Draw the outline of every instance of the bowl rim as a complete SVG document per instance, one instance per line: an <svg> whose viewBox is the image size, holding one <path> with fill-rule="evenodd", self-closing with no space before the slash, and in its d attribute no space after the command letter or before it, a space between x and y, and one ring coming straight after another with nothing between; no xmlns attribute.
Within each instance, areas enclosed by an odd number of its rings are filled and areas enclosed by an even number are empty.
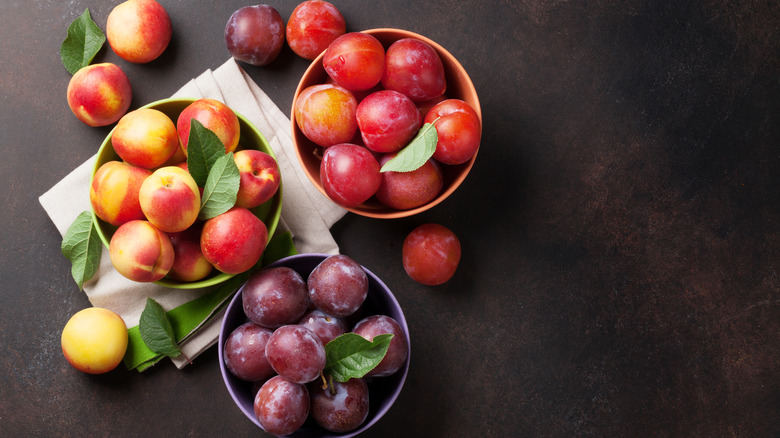
<svg viewBox="0 0 780 438"><path fill-rule="evenodd" d="M389 395L382 407L375 412L374 416L367 420L357 429L341 434L324 431L323 434L305 435L320 438L348 438L356 436L374 425L386 414L396 401L402 390L408 375L411 356L411 345L408 324L404 312L397 299L391 290L377 275L361 264L370 281L376 282L378 286L386 291L386 297L392 306L398 309L398 316L394 318L402 328L408 347L406 361L398 372L386 378L397 378L398 384ZM242 299L242 294L246 281L236 292L226 307L220 326L220 331L217 344L220 373L227 391L240 411L255 424L265 431L253 411L248 411L239 396L233 389L230 383L230 379L235 379L225 365L224 356L224 342L235 327L228 327L228 323L231 318L228 311L242 305L237 302ZM282 266L286 266L292 262L303 259L319 262L335 254L315 253L303 253L282 258L264 267L263 269ZM289 436L295 437L297 432ZM244 382L249 385L253 382ZM382 379L386 377L378 377Z"/></svg>
<svg viewBox="0 0 780 438"><path fill-rule="evenodd" d="M406 210L395 210L388 208L384 210L376 210L361 208L362 204L356 207L342 207L351 212L362 216L380 219L394 219L412 216L435 207L449 197L463 182L475 163L480 148L478 148L474 155L464 163L450 167L461 167L459 174L448 187L443 190L431 201L421 206ZM472 106L478 116L480 124L480 138L482 134L483 121L481 107L476 89L467 71L453 55L445 48L431 39L412 31L394 28L373 28L360 31L359 32L373 35L387 33L396 33L401 34L400 38L416 38L428 44L436 50L440 57L451 61L455 69L464 73L458 75L458 79L463 82L465 88L474 90L475 102ZM323 51L315 58L311 62L301 77L296 88L290 110L291 134L294 142L298 129L295 117L295 108L298 97L304 88L304 78L311 75L321 67L325 51ZM310 181L326 198L330 199L319 181L308 170L304 163L304 159L301 149L297 144L294 148L299 165Z"/></svg>
<svg viewBox="0 0 780 438"><path fill-rule="evenodd" d="M227 274L216 270L206 278L193 282L179 282L165 277L152 283L161 286L176 289L195 289L208 287L220 284L235 276L235 274ZM270 222L266 224L269 239L274 235L280 221L283 199L283 180L274 196L279 199L274 203L278 205L267 218ZM150 102L136 109L154 108L169 104L173 105L178 104L184 105L203 98L197 97L170 97ZM270 155L278 161L277 157L263 133L245 116L231 108L242 124L246 124L258 137ZM96 153L90 176L89 184L91 185L95 174L102 164L98 158L105 149L110 145L112 136L116 128L116 124L105 137ZM90 208L93 224L103 247L108 248L111 238L104 233L103 224L111 226L100 219L95 213L94 209Z"/></svg>

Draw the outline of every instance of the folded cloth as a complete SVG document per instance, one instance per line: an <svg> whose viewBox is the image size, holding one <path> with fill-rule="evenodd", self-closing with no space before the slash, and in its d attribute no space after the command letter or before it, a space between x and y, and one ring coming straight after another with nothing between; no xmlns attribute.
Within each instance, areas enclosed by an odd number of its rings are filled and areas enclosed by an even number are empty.
<svg viewBox="0 0 780 438"><path fill-rule="evenodd" d="M211 98L221 101L251 121L267 139L276 156L282 176L283 200L280 228L291 232L297 251L301 253L314 252L330 254L337 254L339 249L330 232L330 227L347 212L329 200L313 187L297 162L290 132L290 121L232 57L231 58L215 70L208 70L179 89L172 97ZM112 267L107 251L103 251L98 273L82 286L92 306L108 308L118 313L129 327L137 326L148 296L167 310L175 308L207 294L207 289L184 290L167 288L151 283L137 283L123 277ZM62 236L81 212L92 209L89 199L89 186L95 157L93 156L78 167L40 197L39 201ZM193 359L215 343L219 333L222 309L198 325L180 346L184 356ZM172 360L178 368L183 368L189 362L181 356Z"/></svg>

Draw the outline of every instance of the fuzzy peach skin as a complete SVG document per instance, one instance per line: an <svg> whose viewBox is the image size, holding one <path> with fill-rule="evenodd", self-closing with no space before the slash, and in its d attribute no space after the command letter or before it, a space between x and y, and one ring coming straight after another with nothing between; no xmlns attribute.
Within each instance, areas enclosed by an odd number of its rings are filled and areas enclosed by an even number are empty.
<svg viewBox="0 0 780 438"><path fill-rule="evenodd" d="M235 274L247 271L259 261L265 248L268 238L267 228L264 223L247 209L242 207L235 207L220 215L205 221L200 239L201 249L206 259L216 267L219 271L230 274Z"/></svg>
<svg viewBox="0 0 780 438"><path fill-rule="evenodd" d="M178 135L175 124L166 114L158 110L150 108L142 108L127 113L120 119L111 136L112 145L115 151L125 162L148 169L154 169L166 163L176 152L179 147Z"/></svg>
<svg viewBox="0 0 780 438"><path fill-rule="evenodd" d="M200 235L202 227L196 224L184 231L176 233L169 233L169 237L173 246L175 256L173 265L168 274L168 278L183 282L192 282L200 280L206 277L213 271L213 267L203 255L200 245Z"/></svg>
<svg viewBox="0 0 780 438"><path fill-rule="evenodd" d="M106 37L113 51L122 58L132 63L147 63L159 57L167 47L172 37L172 22L165 8L155 0L129 0L117 5L109 14L106 25Z"/></svg>
<svg viewBox="0 0 780 438"><path fill-rule="evenodd" d="M126 223L119 227L113 235L109 244L109 255L113 266L120 274L131 280L139 282L152 282L160 280L168 274L174 262L174 251L169 236L147 221L141 220L135 220Z"/></svg>
<svg viewBox="0 0 780 438"><path fill-rule="evenodd" d="M126 222L145 218L139 202L139 194L140 188L146 178L153 173L149 170L134 166L121 161L108 161L99 167L94 176L90 186L90 201L94 212L101 219L117 227Z"/></svg>
<svg viewBox="0 0 780 438"><path fill-rule="evenodd" d="M261 151L252 149L245 149L234 153L234 160L240 172L240 184L236 202L237 206L249 208L257 207L272 198L277 191L281 182L281 175L276 160L270 155Z"/></svg>
<svg viewBox="0 0 780 438"><path fill-rule="evenodd" d="M139 191L139 201L143 212L148 221L164 232L177 232L185 230L194 224L198 216L201 201L199 188L190 174L179 166L167 166L155 170L144 182Z"/></svg>
<svg viewBox="0 0 780 438"><path fill-rule="evenodd" d="M109 125L117 121L126 113L130 106L132 98L132 90L128 77L120 67L111 63L101 63L87 66L80 69L71 77L67 89L67 101L71 110L78 119L87 125L95 127Z"/></svg>
<svg viewBox="0 0 780 438"><path fill-rule="evenodd" d="M186 155L191 125L191 119L195 119L205 127L214 132L224 145L227 153L236 150L240 137L240 126L238 118L231 108L223 103L214 99L203 98L195 101L189 105L180 113L176 124L182 149L183 149Z"/></svg>
<svg viewBox="0 0 780 438"><path fill-rule="evenodd" d="M96 307L91 307L82 310L73 315L66 324L61 335L61 347L66 360L77 370L90 374L102 374L112 370L122 361L128 345L128 334L125 322L119 315L108 309Z"/></svg>

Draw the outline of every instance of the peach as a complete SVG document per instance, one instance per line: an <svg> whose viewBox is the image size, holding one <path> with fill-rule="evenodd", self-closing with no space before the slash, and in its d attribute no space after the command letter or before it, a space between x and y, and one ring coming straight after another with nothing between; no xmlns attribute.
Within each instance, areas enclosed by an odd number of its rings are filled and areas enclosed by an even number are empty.
<svg viewBox="0 0 780 438"><path fill-rule="evenodd" d="M259 261L267 243L268 237L267 229L264 223L247 209L242 207L234 207L224 213L205 221L200 239L201 249L206 259L220 271L229 274L235 274L247 271Z"/></svg>
<svg viewBox="0 0 780 438"><path fill-rule="evenodd" d="M167 166L155 170L144 182L139 191L139 200L142 210L148 220L163 232L177 232L185 230L194 224L197 219L201 202L200 191L195 181L189 173L180 167L176 166Z"/></svg>
<svg viewBox="0 0 780 438"><path fill-rule="evenodd" d="M353 94L345 88L335 84L319 84L308 87L301 92L295 101L294 114L298 127L307 138L318 145L326 148L336 144L349 142L353 139L358 129L356 117L357 101Z"/></svg>
<svg viewBox="0 0 780 438"><path fill-rule="evenodd" d="M169 237L149 222L144 220L134 220L125 223L119 227L113 235L109 243L109 255L113 266L123 276L131 280L139 282L153 282L162 279L170 270L174 261L174 251Z"/></svg>
<svg viewBox="0 0 780 438"><path fill-rule="evenodd" d="M179 142L176 127L172 120L164 113L158 110L149 108L142 108L127 113L120 119L111 136L112 145L115 151L124 161L133 165L149 169L157 168L167 162L176 152L179 147Z"/></svg>
<svg viewBox="0 0 780 438"><path fill-rule="evenodd" d="M109 125L117 121L126 113L130 106L132 97L132 89L128 78L124 71L116 65L111 63L101 63L87 66L80 69L71 77L67 89L67 99L70 109L79 120L90 126L96 127Z"/></svg>
<svg viewBox="0 0 780 438"><path fill-rule="evenodd" d="M443 186L443 179L441 171L438 165L433 159L429 159L426 163L416 170L408 172L398 172L388 171L382 173L382 181L376 193L376 198L383 204L391 208L399 210L406 210L418 207L432 201L439 193ZM380 165L383 165L396 154L387 154L380 159Z"/></svg>
<svg viewBox="0 0 780 438"><path fill-rule="evenodd" d="M64 327L61 336L61 347L66 360L77 370L90 374L101 374L111 371L123 360L128 344L128 332L124 320L116 313L108 309L96 307L90 307L75 313L68 321Z"/></svg>
<svg viewBox="0 0 780 438"><path fill-rule="evenodd" d="M141 208L138 195L143 181L153 173L149 170L118 161L108 161L99 167L92 180L90 187L90 201L94 212L101 219L113 225L118 226L131 220L144 219L144 214Z"/></svg>
<svg viewBox="0 0 780 438"><path fill-rule="evenodd" d="M191 282L200 280L206 277L213 271L213 267L205 258L202 253L200 245L200 235L202 227L197 224L181 232L173 233L168 234L174 250L174 262L171 269L168 274L168 277L175 280L185 282Z"/></svg>
<svg viewBox="0 0 780 438"><path fill-rule="evenodd" d="M231 108L223 103L214 99L201 98L187 106L180 114L177 120L177 128L181 145L186 155L190 131L191 123L191 119L195 119L205 127L214 132L222 142L226 149L226 153L234 151L237 147L240 136L240 126L238 118Z"/></svg>
<svg viewBox="0 0 780 438"><path fill-rule="evenodd" d="M240 172L240 184L236 202L237 206L249 208L257 207L272 198L277 191L281 182L281 175L277 162L271 155L255 149L245 149L234 153L234 160Z"/></svg>
<svg viewBox="0 0 780 438"><path fill-rule="evenodd" d="M116 54L125 60L135 63L147 63L159 57L167 47L172 37L172 22L165 8L155 0L128 0L116 6L109 14L106 25L106 36L110 46Z"/></svg>

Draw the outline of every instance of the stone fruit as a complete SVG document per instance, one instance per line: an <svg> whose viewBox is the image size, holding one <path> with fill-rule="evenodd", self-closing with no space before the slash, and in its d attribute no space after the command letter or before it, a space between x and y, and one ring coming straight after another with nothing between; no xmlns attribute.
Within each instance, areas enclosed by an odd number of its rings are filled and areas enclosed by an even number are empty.
<svg viewBox="0 0 780 438"><path fill-rule="evenodd" d="M340 11L332 4L326 1L318 0L308 0L299 4L292 12L286 26L286 37L288 44L295 54L305 59L312 60L325 50L335 39L346 32L346 23Z"/></svg>
<svg viewBox="0 0 780 438"><path fill-rule="evenodd" d="M157 169L142 184L139 193L139 201L146 219L162 231L171 233L183 231L193 225L197 219L201 201L199 188L190 174L178 166L170 166Z"/></svg>
<svg viewBox="0 0 780 438"><path fill-rule="evenodd" d="M205 127L214 132L222 142L227 152L232 152L237 148L240 137L240 124L237 116L228 106L221 102L214 99L205 98L201 98L188 105L180 114L177 119L176 126L182 148L186 155L191 125L191 120L194 118Z"/></svg>
<svg viewBox="0 0 780 438"><path fill-rule="evenodd" d="M320 84L308 87L302 91L295 101L294 114L298 127L307 138L318 145L326 148L336 144L348 142L354 138L358 128L356 117L357 101L352 93L339 85L331 84Z"/></svg>
<svg viewBox="0 0 780 438"><path fill-rule="evenodd" d="M224 344L224 356L225 364L231 373L242 380L251 381L260 381L274 376L274 371L265 355L265 347L272 334L271 330L257 325L251 322L247 322L233 330Z"/></svg>
<svg viewBox="0 0 780 438"><path fill-rule="evenodd" d="M128 279L139 282L153 282L162 279L170 270L174 261L174 251L169 237L146 220L134 220L125 223L116 230L109 243L109 253L112 264L119 273Z"/></svg>
<svg viewBox="0 0 780 438"><path fill-rule="evenodd" d="M132 63L147 63L159 57L167 47L172 37L172 22L165 8L155 0L129 0L117 5L109 14L106 25L106 37L113 51L122 58Z"/></svg>
<svg viewBox="0 0 780 438"><path fill-rule="evenodd" d="M320 178L322 186L326 193L333 201L346 208L354 207L364 202L373 196L379 188L382 180L379 163L369 150L361 146L347 143L332 146L326 149L320 164Z"/></svg>
<svg viewBox="0 0 780 438"><path fill-rule="evenodd" d="M297 324L305 327L313 331L318 337L324 345L342 334L346 333L349 328L345 319L332 316L318 309L312 309L303 315Z"/></svg>
<svg viewBox="0 0 780 438"><path fill-rule="evenodd" d="M265 268L254 274L247 280L242 293L242 301L244 312L249 320L261 326L274 329L284 325L293 324L299 320L306 310L309 304L309 299L306 284L302 277L295 271L286 267Z"/></svg>
<svg viewBox="0 0 780 438"><path fill-rule="evenodd" d="M168 278L183 282L192 282L200 280L206 277L213 271L213 267L208 261L202 253L200 245L200 238L201 226L197 223L182 232L168 233L174 252L174 262L168 274Z"/></svg>
<svg viewBox="0 0 780 438"><path fill-rule="evenodd" d="M397 210L407 210L424 205L436 198L443 186L443 179L440 167L433 159L429 159L426 163L416 170L405 172L386 171L381 173L382 181L376 193L377 200L384 205ZM380 158L379 162L382 166L396 155L389 154Z"/></svg>
<svg viewBox="0 0 780 438"><path fill-rule="evenodd" d="M271 155L255 149L244 149L234 153L234 160L240 172L240 184L236 202L237 206L252 208L259 206L272 198L279 188L281 181L281 175L277 162Z"/></svg>
<svg viewBox="0 0 780 438"><path fill-rule="evenodd" d="M391 90L381 90L370 94L359 103L356 112L356 117L360 133L365 146L375 152L383 153L396 152L408 144L422 126L422 117L416 105L409 98L402 94Z"/></svg>
<svg viewBox="0 0 780 438"><path fill-rule="evenodd" d="M370 341L376 336L383 334L392 334L393 336L386 354L380 363L366 375L378 377L391 375L398 371L405 362L408 355L408 345L402 329L396 320L391 317L384 315L373 315L360 320L355 326L352 331L357 334Z"/></svg>
<svg viewBox="0 0 780 438"><path fill-rule="evenodd" d="M96 307L90 307L75 313L66 324L61 335L61 347L66 360L76 369L85 373L94 374L101 374L112 370L123 360L128 344L128 334L125 322L119 315L108 309Z"/></svg>
<svg viewBox="0 0 780 438"><path fill-rule="evenodd" d="M378 84L382 78L385 70L385 50L381 43L372 35L358 32L350 32L342 35L335 39L324 52L322 62L324 68L328 75L339 85L351 91L367 90Z"/></svg>
<svg viewBox="0 0 780 438"><path fill-rule="evenodd" d="M67 90L67 99L70 109L79 120L88 125L93 127L109 125L117 121L126 113L130 106L132 97L131 85L127 76L117 65L110 63L101 63L87 66L80 69L70 79Z"/></svg>
<svg viewBox="0 0 780 438"><path fill-rule="evenodd" d="M361 265L348 256L340 254L327 257L314 268L310 274L307 281L309 296L315 307L330 315L338 317L346 317L354 314L366 299L369 288L368 277Z"/></svg>
<svg viewBox="0 0 780 438"><path fill-rule="evenodd" d="M411 278L419 283L432 286L443 284L453 276L459 264L461 253L461 248L459 240L453 232L442 225L430 223L421 225L408 234L403 243L402 250L402 258L404 269Z"/></svg>
<svg viewBox="0 0 780 438"><path fill-rule="evenodd" d="M274 376L263 384L255 397L253 406L255 415L265 431L276 436L283 436L291 434L300 428L308 417L310 401L308 391L304 385L291 382L280 376Z"/></svg>
<svg viewBox="0 0 780 438"><path fill-rule="evenodd" d="M397 91L407 96L414 101L423 101L432 99L443 94L446 89L446 79L442 62L435 50L425 42L414 38L404 38L396 41L388 47L385 57L385 70L381 81L384 88Z"/></svg>
<svg viewBox="0 0 780 438"><path fill-rule="evenodd" d="M445 164L454 165L461 164L471 159L477 152L480 144L481 126L477 112L467 102L457 99L447 99L432 107L428 112L425 118L425 123L434 123L438 134L438 141L433 158Z"/></svg>
<svg viewBox="0 0 780 438"><path fill-rule="evenodd" d="M235 11L228 20L225 29L225 39L228 51L237 60L256 66L263 66L269 64L279 55L285 39L285 26L281 16L277 10L271 6L266 4L246 6Z"/></svg>
<svg viewBox="0 0 780 438"><path fill-rule="evenodd" d="M90 200L93 210L98 217L114 226L118 226L131 220L140 220L145 218L139 200L139 192L144 180L153 173L149 170L134 166L121 161L108 161L99 167L92 180L90 187Z"/></svg>
<svg viewBox="0 0 780 438"><path fill-rule="evenodd" d="M259 261L265 248L268 238L268 233L265 224L247 209L242 207L235 207L222 214L205 221L201 235L201 248L206 259L220 271L229 274L235 274L247 271Z"/></svg>
<svg viewBox="0 0 780 438"><path fill-rule="evenodd" d="M164 164L174 155L179 147L179 140L175 125L169 117L159 110L148 108L142 108L127 113L120 119L111 136L112 145L116 153L127 163L148 169L154 169Z"/></svg>
<svg viewBox="0 0 780 438"><path fill-rule="evenodd" d="M329 431L337 433L343 433L355 430L364 422L368 415L369 409L369 388L363 379L352 378L343 383L336 381L332 382L332 387L323 388L320 384L310 386L310 414L317 424Z"/></svg>
<svg viewBox="0 0 780 438"><path fill-rule="evenodd" d="M266 344L266 357L273 368L278 374L290 382L304 384L313 381L319 377L326 364L325 349L319 338L311 330L299 325L292 324L280 327L275 330Z"/></svg>

